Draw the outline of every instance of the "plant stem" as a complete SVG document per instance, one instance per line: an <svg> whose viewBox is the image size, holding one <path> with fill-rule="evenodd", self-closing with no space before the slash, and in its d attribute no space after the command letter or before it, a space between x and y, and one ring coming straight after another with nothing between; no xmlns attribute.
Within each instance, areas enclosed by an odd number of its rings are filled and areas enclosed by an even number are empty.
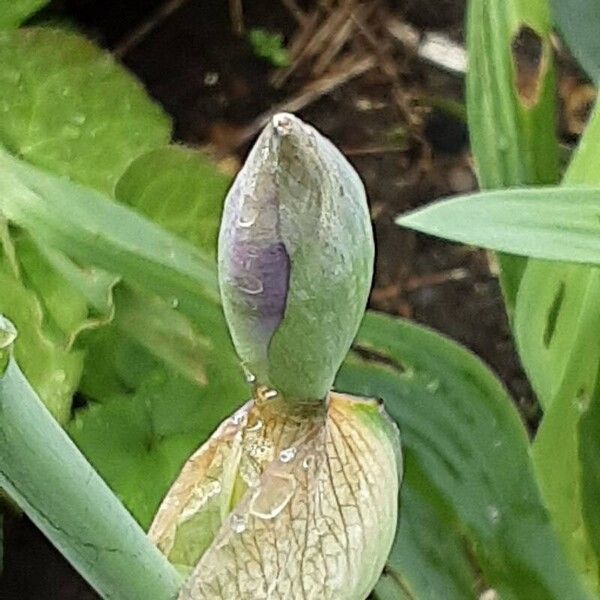
<svg viewBox="0 0 600 600"><path fill-rule="evenodd" d="M181 583L179 575L147 537L139 526L39 400L12 358L0 377L0 484L79 572L105 599L134 600L168 600L176 597Z"/></svg>

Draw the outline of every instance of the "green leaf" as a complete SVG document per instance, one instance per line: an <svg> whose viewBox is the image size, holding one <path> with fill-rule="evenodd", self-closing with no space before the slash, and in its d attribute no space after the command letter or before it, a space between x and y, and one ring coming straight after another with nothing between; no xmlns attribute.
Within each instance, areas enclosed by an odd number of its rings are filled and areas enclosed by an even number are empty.
<svg viewBox="0 0 600 600"><path fill-rule="evenodd" d="M217 425L237 408L249 392L232 354L215 354L207 367L207 382L201 387L152 358L143 347L129 344L126 348L113 348L113 354L102 356L102 352L110 352L109 345L90 349L90 370L96 361L107 366L111 357L117 362L113 371L104 371L110 378L120 373L108 388L101 379L94 382L87 381L88 389L95 390L100 403L78 412L73 422L69 426L69 431L76 443L144 528L148 527L166 491L187 459L212 432ZM134 390L109 397L110 388L133 386Z"/></svg>
<svg viewBox="0 0 600 600"><path fill-rule="evenodd" d="M0 29L9 29L16 28L50 2L47 0L0 0Z"/></svg>
<svg viewBox="0 0 600 600"><path fill-rule="evenodd" d="M112 195L117 179L133 159L148 150L168 143L171 130L170 122L159 107L149 99L139 82L118 65L111 56L77 34L45 28L0 32L0 86L3 90L0 105L0 142L12 152L30 162Z"/></svg>
<svg viewBox="0 0 600 600"><path fill-rule="evenodd" d="M597 424L594 418L583 419L588 410L595 414L594 406L600 399L596 393L600 350L600 327L598 300L600 288L600 271L596 268L555 263L542 263L526 270L517 302L515 330L518 346L526 371L546 408L534 445L534 459L541 488L559 533L572 559L596 591L600 593L600 555L590 525L589 515L596 510L597 503L593 502L589 490L594 486L594 464L584 459L590 453L585 447L592 442L588 439L590 428ZM565 177L564 185L600 185L600 111L596 110Z"/></svg>
<svg viewBox="0 0 600 600"><path fill-rule="evenodd" d="M467 30L467 45L469 61L466 83L467 108L470 137L479 183L483 189L508 187L529 184L548 184L558 181L558 145L555 132L555 80L550 37L552 30L547 0L470 0L468 7ZM524 259L499 254L501 281L508 313L512 315L520 280L526 264Z"/></svg>
<svg viewBox="0 0 600 600"><path fill-rule="evenodd" d="M46 290L50 290L53 298L60 298L66 309L72 311L70 322L76 330L87 320L87 308L82 298L75 293L54 272L46 270L42 262L36 265L26 260L27 270L23 267L23 263L10 264L6 250L0 256L0 311L12 320L18 328L19 334L15 347L15 353L31 383L54 416L63 424L69 418L72 395L77 387L83 366L83 356L81 351L71 349L68 337L51 320L45 310L45 305L36 287L37 275L46 272L46 279L42 281ZM34 249L30 241L22 239L19 245L23 248ZM27 271L35 274L33 281L24 278ZM4 238L5 249L8 241Z"/></svg>
<svg viewBox="0 0 600 600"><path fill-rule="evenodd" d="M176 238L133 211L111 201L105 196L90 189L51 175L14 158L0 150L0 210L9 220L29 231L36 239L63 253L81 265L91 266L120 274L125 278L161 295L178 299L181 309L192 314L200 313L203 306L202 299L217 306L218 296L216 278L211 261L204 253L187 243Z"/></svg>
<svg viewBox="0 0 600 600"><path fill-rule="evenodd" d="M231 178L225 174L205 155L197 151L178 146L169 146L145 153L133 162L119 181L115 193L117 200L134 208L161 226L212 254L216 254L216 242L224 197L231 182Z"/></svg>
<svg viewBox="0 0 600 600"><path fill-rule="evenodd" d="M595 0L551 0L554 20L572 53L591 78L598 83L600 76L600 41L597 36L600 29L600 4Z"/></svg>
<svg viewBox="0 0 600 600"><path fill-rule="evenodd" d="M396 549L389 560L395 574L415 598L434 598L432 587L443 590L443 579L452 583L450 598L472 597L485 588L494 588L502 599L553 600L588 598L563 553L543 504L534 478L527 437L513 404L499 382L485 366L469 352L443 337L417 326L380 315L367 314L353 352L342 369L335 387L355 393L384 398L388 411L399 424L406 458L406 479L400 497L401 515ZM436 527L440 540L430 541L409 546L401 536L404 531L422 529L422 515L446 515L446 523ZM469 575L468 562L471 554L483 581L472 574L473 592L465 596L466 579ZM447 554L434 554L443 544L463 550L451 563ZM431 506L423 508L410 499L413 494ZM423 564L427 574L414 568L415 562ZM413 556L416 552L424 554L417 562Z"/></svg>
<svg viewBox="0 0 600 600"><path fill-rule="evenodd" d="M248 38L255 55L269 62L276 67L285 67L291 65L291 59L288 51L285 47L282 34L278 33L273 33L261 28L255 28L249 31Z"/></svg>
<svg viewBox="0 0 600 600"><path fill-rule="evenodd" d="M0 484L71 563L104 598L128 600L171 600L176 596L180 582L179 576L154 546L44 407L27 382L15 362L11 360L0 376Z"/></svg>
<svg viewBox="0 0 600 600"><path fill-rule="evenodd" d="M462 243L484 247L499 251L542 259L600 265L600 188L577 186L561 186L502 190L477 193L441 201L399 218L396 222L400 225Z"/></svg>

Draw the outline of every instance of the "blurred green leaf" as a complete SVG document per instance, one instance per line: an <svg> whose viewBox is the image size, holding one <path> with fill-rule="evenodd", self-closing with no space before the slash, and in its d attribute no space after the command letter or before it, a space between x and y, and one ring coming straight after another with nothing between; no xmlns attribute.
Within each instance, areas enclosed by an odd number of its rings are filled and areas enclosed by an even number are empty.
<svg viewBox="0 0 600 600"><path fill-rule="evenodd" d="M396 222L400 225L455 241L500 251L542 259L596 265L600 264L600 188L576 186L561 186L490 191L443 200L399 218Z"/></svg>
<svg viewBox="0 0 600 600"><path fill-rule="evenodd" d="M554 20L572 53L591 78L597 83L600 77L600 41L598 34L600 27L600 4L595 0L551 0Z"/></svg>
<svg viewBox="0 0 600 600"><path fill-rule="evenodd" d="M197 151L179 146L169 146L151 151L141 156L132 163L119 181L115 192L117 200L136 209L159 225L212 254L216 253L216 243L224 197L231 182L231 178L225 174L205 155Z"/></svg>
<svg viewBox="0 0 600 600"><path fill-rule="evenodd" d="M9 29L16 28L50 2L47 0L0 0L0 29Z"/></svg>
<svg viewBox="0 0 600 600"><path fill-rule="evenodd" d="M552 30L547 0L470 0L468 7L467 30L467 46L469 54L469 66L466 82L467 109L470 137L479 183L483 189L498 188L530 184L549 184L558 181L558 145L555 132L555 80L550 37ZM512 315L519 285L526 262L524 258L502 255L498 256L501 269L501 281L508 313Z"/></svg>
<svg viewBox="0 0 600 600"><path fill-rule="evenodd" d="M291 61L289 53L285 47L282 34L278 33L273 33L261 28L255 28L249 31L248 39L256 56L269 62L276 67L285 67L290 65Z"/></svg>
<svg viewBox="0 0 600 600"><path fill-rule="evenodd" d="M435 333L409 323L374 314L367 314L353 352L340 373L336 388L354 393L383 398L389 411L400 427L406 462L406 480L400 494L401 515L396 545L390 557L388 567L410 592L409 598L469 598L488 588L495 589L502 600L555 600L588 598L564 554L550 522L535 482L526 433L512 402L499 382L483 364L465 349ZM435 530L423 534L423 515L429 514L428 522L438 523ZM462 551L450 561L443 547ZM407 531L414 531L421 539L419 545L413 542ZM472 592L468 592L467 577L472 577Z"/></svg>
<svg viewBox="0 0 600 600"><path fill-rule="evenodd" d="M32 163L112 195L117 180L133 159L148 150L169 143L171 129L170 122L159 107L151 101L137 80L115 62L111 56L77 34L45 28L0 32L0 85L2 92L0 103L0 141L13 153Z"/></svg>

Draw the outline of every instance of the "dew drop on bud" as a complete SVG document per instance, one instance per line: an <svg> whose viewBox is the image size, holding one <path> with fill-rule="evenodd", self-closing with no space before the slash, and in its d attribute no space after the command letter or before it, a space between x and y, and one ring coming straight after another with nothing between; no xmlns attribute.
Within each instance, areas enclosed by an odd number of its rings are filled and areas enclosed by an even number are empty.
<svg viewBox="0 0 600 600"><path fill-rule="evenodd" d="M4 316L0 315L0 350L4 349L11 345L15 340L17 336L17 331L13 324L7 319Z"/></svg>
<svg viewBox="0 0 600 600"><path fill-rule="evenodd" d="M252 275L245 275L237 278L237 284L240 291L244 292L249 295L257 295L262 293L264 289L262 282L256 277Z"/></svg>

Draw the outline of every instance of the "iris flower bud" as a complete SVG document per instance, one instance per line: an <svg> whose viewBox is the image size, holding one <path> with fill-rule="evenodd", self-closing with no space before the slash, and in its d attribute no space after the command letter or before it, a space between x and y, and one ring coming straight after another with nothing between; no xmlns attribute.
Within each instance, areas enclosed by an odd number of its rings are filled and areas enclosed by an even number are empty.
<svg viewBox="0 0 600 600"><path fill-rule="evenodd" d="M278 114L264 129L226 198L219 240L219 276L223 306L237 352L247 369L257 378L257 382L277 390L290 401L324 399L356 333L363 315L371 284L374 252L372 230L363 186L356 172L333 144L314 129L290 114Z"/></svg>
<svg viewBox="0 0 600 600"><path fill-rule="evenodd" d="M150 537L172 562L189 575L180 593L179 600L365 600L377 582L393 542L396 526L401 462L398 430L378 401L330 392L333 379L354 337L364 311L372 275L373 239L363 186L351 166L328 140L290 114L277 115L262 133L226 199L219 244L219 273L225 313L239 357L255 377L254 397L220 427L189 460L164 499L150 530Z"/></svg>

